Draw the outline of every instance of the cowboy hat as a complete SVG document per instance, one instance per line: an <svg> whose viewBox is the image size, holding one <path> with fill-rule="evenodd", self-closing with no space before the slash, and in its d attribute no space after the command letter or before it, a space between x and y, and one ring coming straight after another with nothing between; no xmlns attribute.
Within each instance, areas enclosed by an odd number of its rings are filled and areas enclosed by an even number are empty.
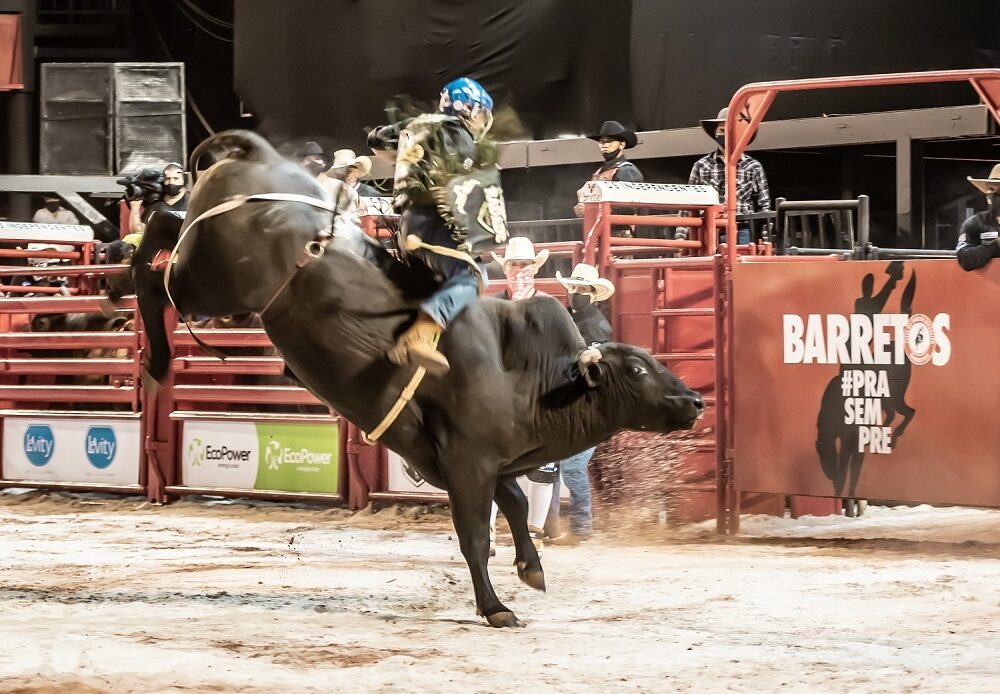
<svg viewBox="0 0 1000 694"><path fill-rule="evenodd" d="M333 159L330 169L337 170L345 170L352 167L358 168L359 178L367 175L371 172L372 164L371 159L366 156L356 156L354 151L349 149L342 149L334 152Z"/></svg>
<svg viewBox="0 0 1000 694"><path fill-rule="evenodd" d="M714 140L717 126L725 123L728 115L728 107L720 110L716 118L712 119L704 119L700 121L701 126L708 136ZM738 117L738 119L749 124L750 119L747 113L741 112ZM756 137L756 130L750 141L751 143Z"/></svg>
<svg viewBox="0 0 1000 694"><path fill-rule="evenodd" d="M967 177L968 181L983 193L990 193L992 189L1000 189L1000 162L992 168L992 169L987 179Z"/></svg>
<svg viewBox="0 0 1000 694"><path fill-rule="evenodd" d="M628 149L635 147L637 143L637 137L634 132L625 128L620 122L614 121L605 121L598 132L589 134L586 137L593 140L599 140L603 137L619 140L625 144L625 148Z"/></svg>
<svg viewBox="0 0 1000 694"><path fill-rule="evenodd" d="M509 262L514 261L531 262L537 271L546 261L549 255L548 249L543 249L536 254L531 240L526 237L511 237L508 242L504 251L504 257L499 257L495 253L491 253L494 260L502 266L504 266Z"/></svg>
<svg viewBox="0 0 1000 694"><path fill-rule="evenodd" d="M570 276L564 278L557 270L556 279L568 290L577 287L586 286L594 289L594 302L604 301L614 294L616 288L611 281L600 277L598 271L594 266L580 262L574 268Z"/></svg>
<svg viewBox="0 0 1000 694"><path fill-rule="evenodd" d="M323 148L315 141L309 141L304 144L298 152L296 156L302 158L309 156L323 156L324 154Z"/></svg>

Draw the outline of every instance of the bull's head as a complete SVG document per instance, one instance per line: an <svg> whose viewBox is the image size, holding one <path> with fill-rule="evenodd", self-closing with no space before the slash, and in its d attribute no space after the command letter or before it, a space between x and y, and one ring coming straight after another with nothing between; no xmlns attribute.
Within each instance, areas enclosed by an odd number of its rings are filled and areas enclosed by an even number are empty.
<svg viewBox="0 0 1000 694"><path fill-rule="evenodd" d="M611 415L620 420L621 427L666 433L680 429L690 429L704 413L705 404L700 394L690 389L679 379L644 350L633 346L616 343L607 343L597 348L589 348L579 353L577 363L580 371L590 388L605 391L604 407L615 408Z"/></svg>

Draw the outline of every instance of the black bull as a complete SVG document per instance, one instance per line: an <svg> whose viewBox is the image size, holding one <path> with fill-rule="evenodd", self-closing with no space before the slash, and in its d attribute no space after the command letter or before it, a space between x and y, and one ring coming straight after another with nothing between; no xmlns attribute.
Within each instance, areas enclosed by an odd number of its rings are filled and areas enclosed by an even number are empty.
<svg viewBox="0 0 1000 694"><path fill-rule="evenodd" d="M704 410L703 399L641 349L622 344L604 344L598 353L588 350L565 309L555 299L540 297L519 303L483 298L462 311L444 334L439 345L453 367L446 378L426 380L380 441L402 456L431 483L447 490L462 553L470 568L478 610L494 627L522 624L497 598L487 573L490 503L494 498L511 525L519 577L530 586L544 590L544 573L527 529L527 503L513 478L541 464L577 453L626 428L668 432L691 427ZM221 315L262 311L263 326L292 373L325 403L369 433L380 423L410 379L414 370L393 366L385 356L397 335L415 319L420 301L437 285L425 270L401 264L353 227L341 230L321 257L296 269L302 251L332 221L330 212L299 202L255 201L201 221L181 237L169 277L170 293L181 314ZM283 159L259 135L240 131L222 134L201 145L192 158L208 147L227 148L230 156L206 171L194 187L185 225L232 196L277 192L324 198L323 190L298 166ZM150 341L149 374L158 381L166 374L169 358L162 313L167 304L162 277L148 265L156 249L173 247L181 225L170 216L154 216L132 267L139 303Z"/></svg>

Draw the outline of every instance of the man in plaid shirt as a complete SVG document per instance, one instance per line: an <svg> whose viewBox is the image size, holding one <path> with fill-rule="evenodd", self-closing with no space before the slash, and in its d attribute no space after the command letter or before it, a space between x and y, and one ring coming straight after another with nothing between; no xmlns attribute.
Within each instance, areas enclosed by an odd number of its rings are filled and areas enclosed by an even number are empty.
<svg viewBox="0 0 1000 694"><path fill-rule="evenodd" d="M717 149L696 161L690 173L689 184L710 185L718 191L720 202L725 204L726 187L725 182L725 161L723 153L725 138L725 121L728 111L728 107L720 111L716 119L705 119L700 122L705 132L717 142ZM767 179L763 168L759 161L744 153L737 162L736 169L737 178L736 191L737 195L736 214L742 214L771 211L770 194ZM738 230L737 244L745 244L750 242L750 230L747 224L741 224Z"/></svg>

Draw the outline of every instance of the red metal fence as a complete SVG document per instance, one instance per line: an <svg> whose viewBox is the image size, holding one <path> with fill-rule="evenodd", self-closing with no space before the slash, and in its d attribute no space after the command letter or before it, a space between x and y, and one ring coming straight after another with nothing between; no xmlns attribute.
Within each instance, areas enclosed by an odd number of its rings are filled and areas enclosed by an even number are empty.
<svg viewBox="0 0 1000 694"><path fill-rule="evenodd" d="M330 416L306 389L280 380L283 367L260 328L200 331L207 344L252 351L221 362L200 352L186 331L173 332L174 359L167 383L156 393L142 388L138 368L144 338L140 321L119 332L83 330L36 333L27 329L33 316L77 311L95 313L102 307L93 292L113 269L89 265L93 257L85 244L74 258L85 265L59 271L79 297L0 298L0 397L4 429L0 484L144 491L156 502L187 494L212 494L343 501L358 507L372 498L430 499L418 484L393 489L393 465L404 465L380 447L366 447L356 427ZM739 336L734 322L738 311L757 312L753 302L734 305L733 269L779 276L783 269L838 268L833 274L864 272L834 257L773 257L769 243L716 248L716 230L723 218L731 238L736 237L732 167L777 92L790 89L968 80L999 118L1000 69L749 85L738 92L731 105L727 151L730 211L722 216L717 205L688 206L691 217L676 216L677 204L585 203L581 241L546 244L553 256L594 262L619 288L612 307L612 323L618 340L643 346L706 396L710 406L692 454L681 469L692 499L681 520L711 515L713 495L720 531L737 531L742 492L770 492L756 508L765 508L790 494L825 493L813 485L796 484L803 471L794 465L764 484L748 483L748 469L738 469L736 425L750 404L736 410L736 393L754 365L734 363ZM693 230L690 239L634 239L615 236L615 225L685 226ZM562 287L545 279L540 288L559 296ZM104 350L106 354L81 357L73 350ZM749 123L736 122L741 110L749 113ZM947 500L962 503L958 490ZM128 321L134 306L122 309ZM380 225L368 224L375 236Z"/></svg>

